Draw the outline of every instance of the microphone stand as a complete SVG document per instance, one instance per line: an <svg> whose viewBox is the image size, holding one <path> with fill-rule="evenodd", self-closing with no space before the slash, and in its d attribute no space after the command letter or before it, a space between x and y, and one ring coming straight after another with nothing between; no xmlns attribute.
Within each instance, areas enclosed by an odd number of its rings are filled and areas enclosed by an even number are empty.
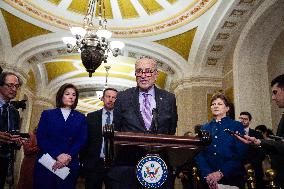
<svg viewBox="0 0 284 189"><path fill-rule="evenodd" d="M159 127L158 120L158 112L156 108L154 108L152 109L153 121L153 133L156 134L158 133L158 125Z"/></svg>

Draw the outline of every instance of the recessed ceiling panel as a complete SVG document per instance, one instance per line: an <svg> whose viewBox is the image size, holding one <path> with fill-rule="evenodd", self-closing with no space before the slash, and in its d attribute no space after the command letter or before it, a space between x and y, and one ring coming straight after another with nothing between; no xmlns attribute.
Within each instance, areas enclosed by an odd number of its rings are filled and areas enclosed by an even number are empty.
<svg viewBox="0 0 284 189"><path fill-rule="evenodd" d="M17 17L2 9L0 9L4 17L10 36L11 43L12 47L22 42L23 41L33 37L46 34L51 33L50 31L44 29L29 23Z"/></svg>
<svg viewBox="0 0 284 189"><path fill-rule="evenodd" d="M201 16L213 6L218 0L135 0L104 0L105 8L105 15L108 20L108 27L113 33L113 37L136 37L160 34L166 32L177 29L179 27L185 25ZM84 18L87 12L88 6L88 0L66 0L62 1L56 0L19 0L15 1L7 0L2 0L6 3L24 13L29 15L50 25L62 28L67 29L71 26L82 26ZM98 26L98 20L96 17L94 20L96 26Z"/></svg>

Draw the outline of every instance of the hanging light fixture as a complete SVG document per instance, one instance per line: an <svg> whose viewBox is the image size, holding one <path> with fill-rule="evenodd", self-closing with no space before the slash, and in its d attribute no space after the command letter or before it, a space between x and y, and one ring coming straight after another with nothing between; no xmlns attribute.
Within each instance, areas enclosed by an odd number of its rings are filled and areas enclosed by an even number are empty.
<svg viewBox="0 0 284 189"><path fill-rule="evenodd" d="M109 71L111 67L110 65L105 65L104 67L106 71L106 77L104 89L108 88L108 81Z"/></svg>
<svg viewBox="0 0 284 189"><path fill-rule="evenodd" d="M107 21L105 17L105 11L104 0L90 0L89 2L87 15L84 18L83 24L83 28L79 27L70 27L71 33L76 37L62 37L63 42L67 45L67 52L71 53L72 52L81 52L81 59L84 66L89 73L89 77L92 77L92 75L95 71L101 64L102 62L107 63L108 53L112 52L114 57L118 56L121 52L121 49L125 46L123 42L119 41L109 41L113 33L107 30ZM96 5L98 6L98 19L99 25L97 29L95 27L93 22L95 9Z"/></svg>

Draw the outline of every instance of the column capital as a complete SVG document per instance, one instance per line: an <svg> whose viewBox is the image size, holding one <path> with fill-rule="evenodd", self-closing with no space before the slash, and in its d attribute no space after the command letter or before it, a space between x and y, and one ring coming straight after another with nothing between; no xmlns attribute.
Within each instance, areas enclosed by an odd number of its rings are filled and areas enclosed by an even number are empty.
<svg viewBox="0 0 284 189"><path fill-rule="evenodd" d="M200 86L209 87L214 87L221 88L222 86L222 78L218 77L199 76L194 76L196 77L188 77L177 81L172 83L171 85L171 89L176 92L177 91L191 88L195 86L202 87Z"/></svg>

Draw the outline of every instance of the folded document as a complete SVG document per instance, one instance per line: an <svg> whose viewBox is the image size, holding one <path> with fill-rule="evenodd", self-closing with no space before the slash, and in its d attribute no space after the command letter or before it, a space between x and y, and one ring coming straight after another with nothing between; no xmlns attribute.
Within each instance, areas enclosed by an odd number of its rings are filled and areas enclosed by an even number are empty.
<svg viewBox="0 0 284 189"><path fill-rule="evenodd" d="M45 167L58 176L62 179L64 180L68 175L70 173L70 169L67 167L63 167L59 169L58 168L55 172L52 168L52 167L56 161L57 160L54 160L47 152L46 154L42 154L44 155L37 161L40 163Z"/></svg>
<svg viewBox="0 0 284 189"><path fill-rule="evenodd" d="M233 186L228 185L218 184L218 189L239 189L239 187Z"/></svg>

